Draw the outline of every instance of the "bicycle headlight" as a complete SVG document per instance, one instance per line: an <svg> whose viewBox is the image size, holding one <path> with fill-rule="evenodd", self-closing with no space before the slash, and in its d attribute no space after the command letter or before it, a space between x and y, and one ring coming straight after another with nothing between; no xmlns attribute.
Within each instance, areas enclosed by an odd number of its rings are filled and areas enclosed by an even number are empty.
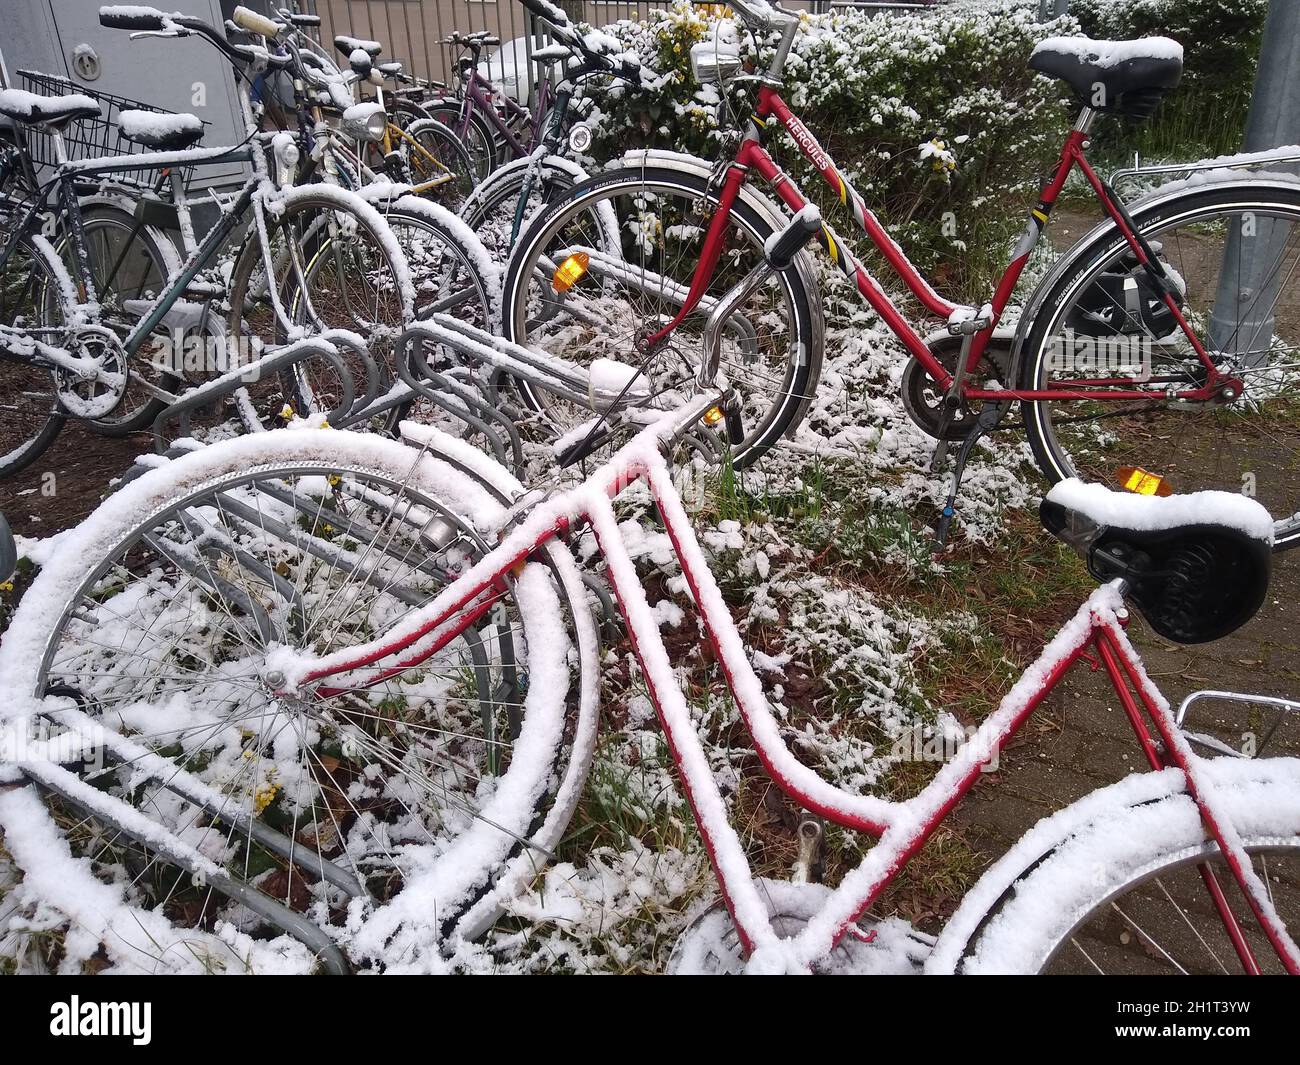
<svg viewBox="0 0 1300 1065"><path fill-rule="evenodd" d="M710 39L698 42L691 47L690 54L691 68L696 81L701 85L721 83L736 75L741 69L742 61L738 52L733 45Z"/></svg>
<svg viewBox="0 0 1300 1065"><path fill-rule="evenodd" d="M290 187L295 183L297 166L300 156L299 148L293 135L286 132L281 132L276 134L272 142L272 152L275 164L275 179L278 186L282 188Z"/></svg>
<svg viewBox="0 0 1300 1065"><path fill-rule="evenodd" d="M570 129L568 140L571 150L578 153L585 153L591 146L593 139L591 128L579 122Z"/></svg>
<svg viewBox="0 0 1300 1065"><path fill-rule="evenodd" d="M382 140L387 122L386 112L380 104L373 102L365 102L352 105L343 112L341 126L344 133L351 138L375 143Z"/></svg>

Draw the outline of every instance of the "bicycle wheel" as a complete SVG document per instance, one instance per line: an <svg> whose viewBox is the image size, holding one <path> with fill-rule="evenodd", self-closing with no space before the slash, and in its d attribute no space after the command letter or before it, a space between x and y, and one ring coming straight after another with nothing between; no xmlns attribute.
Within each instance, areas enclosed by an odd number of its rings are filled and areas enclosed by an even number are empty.
<svg viewBox="0 0 1300 1065"><path fill-rule="evenodd" d="M1264 972L1281 972L1281 963L1243 898L1216 844L1207 837L1194 801L1181 794L1121 810L1082 829L1041 858L1006 890L973 937L961 969L967 972L1162 974L1243 972L1243 965L1199 871L1202 865L1214 874L1254 958ZM1291 759L1243 760L1223 769L1223 758L1216 765L1225 794L1231 790L1232 825L1245 844L1255 870L1292 938L1300 931L1300 808L1295 799L1300 778Z"/></svg>
<svg viewBox="0 0 1300 1065"><path fill-rule="evenodd" d="M471 107L463 142L473 162L476 182L481 181L499 165L501 158L494 129L476 108ZM459 100L445 98L427 103L426 108L431 117L456 132L460 137L462 104Z"/></svg>
<svg viewBox="0 0 1300 1065"><path fill-rule="evenodd" d="M502 320L505 337L584 366L601 357L639 366L640 342L672 320L691 282L714 209L706 176L656 166L612 170L576 185L568 197L534 220L510 259L503 290ZM743 440L732 449L736 466L751 463L800 421L814 393L822 364L820 294L806 285L802 268L780 272L759 287L725 324L721 368L742 397ZM710 306L762 259L764 243L775 231L767 216L742 197L735 206L719 266L706 291L706 301L681 323L647 368L652 395L689 385L698 371L703 329ZM591 417L591 411L520 383L522 398L563 433ZM578 254L587 255L585 273L561 291L554 278L559 265ZM620 240L617 248L602 247L603 229L592 221L603 215L618 219Z"/></svg>
<svg viewBox="0 0 1300 1065"><path fill-rule="evenodd" d="M484 329L489 328L494 285L486 253L461 222L445 208L420 197L406 196L377 208L393 235L394 241L408 267L415 295L414 318L424 318L435 313L448 314ZM284 374L285 388L295 409L307 413L332 410L341 399L337 375L330 367L303 361ZM370 352L379 364L379 388L384 392L396 381L396 370L392 362L392 336L370 334L363 334L369 341ZM392 433L412 408L408 402L377 416L372 427ZM330 255L313 254L305 264L310 289L315 288L314 272L330 266ZM302 301L291 293L288 302L295 321L303 313ZM362 371L351 358L354 378ZM437 362L437 354L428 356Z"/></svg>
<svg viewBox="0 0 1300 1065"><path fill-rule="evenodd" d="M55 439L64 423L52 372L0 354L0 478L16 473L33 463ZM56 254L47 242L30 234L22 236L0 271L0 325L21 330L39 340L59 347L64 341L66 314L61 295L68 281Z"/></svg>
<svg viewBox="0 0 1300 1065"><path fill-rule="evenodd" d="M1052 482L1070 476L1114 484L1122 468L1137 467L1167 478L1178 492L1218 489L1254 495L1275 517L1275 543L1280 549L1300 543L1300 290L1292 285L1300 260L1300 189L1265 185L1194 191L1136 214L1137 227L1158 251L1180 292L1181 310L1219 369L1243 380L1243 395L1229 402L1189 403L1169 398L1166 391L1191 389L1205 382L1204 367L1113 227L1076 253L1078 264L1053 286L1029 330L1021 365L1020 388L1047 389L1071 378L1114 378L1145 394L1133 401L1057 400L1023 404L1029 440L1038 465Z"/></svg>
<svg viewBox="0 0 1300 1065"><path fill-rule="evenodd" d="M569 194L574 186L588 176L580 167L559 156L549 156L543 160L531 184L529 199L520 217L518 213L519 202L531 160L515 160L495 170L476 187L460 209L460 216L475 233L496 261L505 264L512 250L539 210L552 207ZM605 241L612 246L617 243L617 222L610 218ZM516 218L521 221L516 231Z"/></svg>
<svg viewBox="0 0 1300 1065"><path fill-rule="evenodd" d="M418 103L401 95L390 92L385 97L387 113L391 122L403 129L408 129L415 122L427 119L431 117L425 107Z"/></svg>
<svg viewBox="0 0 1300 1065"><path fill-rule="evenodd" d="M451 129L435 119L429 118L413 122L405 131L415 144L400 140L400 147L409 171L411 184L418 186L435 180L440 183L424 194L457 213L473 189L477 180L476 169L469 151Z"/></svg>
<svg viewBox="0 0 1300 1065"><path fill-rule="evenodd" d="M373 209L350 210L328 190L316 191L309 187L298 191L276 214L268 214L265 235L271 263L270 279L256 228L239 253L232 274L229 332L243 361L271 348L336 327L359 334L377 364L391 366L391 343L412 318L415 295L410 274L391 229ZM299 394L291 385L304 375L317 374L317 396L334 395L340 386L333 371L307 362L285 375L271 375L249 387L251 402L238 405L244 420L275 426L286 403L302 414L318 406L311 393ZM347 359L356 390L365 379L365 368L354 358ZM331 406L322 399L320 410Z"/></svg>
<svg viewBox="0 0 1300 1065"><path fill-rule="evenodd" d="M469 624L452 642L432 655L372 676L353 673L313 696L274 695L276 661L296 649L324 655L374 638L447 588L495 542L490 530L505 514L501 471L482 472L376 436L325 430L289 430L219 443L145 474L108 499L33 583L0 647L0 670L15 689L46 698L40 709L55 731L82 715L109 731L101 765L65 764L41 776L43 800L66 845L104 882L129 885L126 902L135 909L165 914L183 943L190 930L219 932L224 921L265 942L307 918L365 962L370 952L350 939L373 916L386 956L405 960L432 944L492 887L493 874L522 853L541 866L567 821L586 766L569 763L575 747L584 758L594 729L595 689L581 678L596 662L593 630L574 561L560 543L549 544L501 587L487 590L452 620ZM169 862L164 836L203 854L245 894L233 900L212 875L205 883ZM104 946L110 956L170 949L139 936ZM78 782L97 789L92 811L76 802ZM408 885L419 898L402 903ZM132 826L143 815L152 831Z"/></svg>
<svg viewBox="0 0 1300 1065"><path fill-rule="evenodd" d="M82 207L82 221L91 273L101 311L99 324L111 329L124 342L145 309L167 286L170 278L180 270L179 258L165 236L137 222L130 208L100 199ZM142 387L143 382L173 392L178 378L166 370L169 335L162 327L134 353L128 364L130 377L120 405L108 417L85 420L88 426L102 435L120 437L148 427L166 404ZM71 248L66 233L56 246L70 272L73 268Z"/></svg>

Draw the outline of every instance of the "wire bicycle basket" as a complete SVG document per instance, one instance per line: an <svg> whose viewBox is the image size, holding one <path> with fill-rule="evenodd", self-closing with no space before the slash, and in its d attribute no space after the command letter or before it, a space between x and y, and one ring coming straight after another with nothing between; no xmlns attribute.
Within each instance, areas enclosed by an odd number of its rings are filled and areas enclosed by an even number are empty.
<svg viewBox="0 0 1300 1065"><path fill-rule="evenodd" d="M143 153L147 149L123 136L119 126L121 111L140 110L163 114L174 114L169 110L76 83L63 76L30 70L19 70L18 74L25 90L44 95L60 95L76 93L90 97L100 103L102 116L78 118L68 122L61 131L67 156L70 161ZM29 154L35 165L52 168L58 165L51 136L47 130L29 128L23 131ZM160 176L160 170L133 170L128 172L96 171L96 177L135 186L153 186Z"/></svg>

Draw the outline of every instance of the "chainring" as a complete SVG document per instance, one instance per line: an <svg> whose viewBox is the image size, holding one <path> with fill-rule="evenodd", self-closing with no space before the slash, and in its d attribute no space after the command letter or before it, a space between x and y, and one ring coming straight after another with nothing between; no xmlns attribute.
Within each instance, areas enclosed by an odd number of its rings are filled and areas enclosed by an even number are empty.
<svg viewBox="0 0 1300 1065"><path fill-rule="evenodd" d="M944 392L915 357L908 360L901 382L901 397L906 411L911 420L929 436L954 441L964 439L975 425L980 407L965 404L953 413L945 428L941 428L944 398ZM1009 349L995 338L987 346L973 375L966 379L980 382L996 380L1006 387L1010 360ZM954 372L960 355L962 338L958 336L945 336L931 343L930 350L937 360L950 372Z"/></svg>
<svg viewBox="0 0 1300 1065"><path fill-rule="evenodd" d="M83 378L66 369L56 368L54 373L58 400L67 412L81 419L97 419L107 417L121 404L129 383L127 361L120 338L109 329L99 326L82 326L71 335L67 350L80 358L100 360L101 371L116 376L114 381Z"/></svg>

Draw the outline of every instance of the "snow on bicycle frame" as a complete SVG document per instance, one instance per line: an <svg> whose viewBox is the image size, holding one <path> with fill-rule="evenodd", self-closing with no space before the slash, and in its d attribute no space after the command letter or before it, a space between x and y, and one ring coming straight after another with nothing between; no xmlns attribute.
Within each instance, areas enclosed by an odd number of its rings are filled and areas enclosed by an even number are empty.
<svg viewBox="0 0 1300 1065"><path fill-rule="evenodd" d="M1215 788L1126 634L1125 592L1143 591L1134 601L1155 626L1164 623L1157 597L1120 575L1101 585L1062 628L990 715L917 796L902 802L848 792L826 781L791 753L690 524L661 451L665 444L689 432L721 402L716 393L704 393L648 426L582 485L529 506L531 495L517 504L499 544L436 598L369 642L318 657L284 648L269 653L266 664L282 696L309 699L371 686L437 653L485 614L509 581L539 548L585 524L593 531L634 650L751 971L804 971L829 954L974 784L985 766L1079 660L1104 667L1152 770L1176 767L1209 835L1217 842L1249 906L1288 972L1300 974L1300 950L1288 934L1225 812ZM713 774L611 503L636 481L648 485L712 648L764 767L778 785L800 805L845 828L880 837L877 843L794 937L779 937ZM1102 576L1124 561L1118 545L1144 545L1211 527L1264 568L1232 617L1211 619L1220 626L1243 623L1257 608L1266 587L1271 520L1255 502L1217 492L1165 500L1127 499L1069 480L1048 496L1044 520L1102 547L1089 566ZM429 445L444 442L438 430L415 425L408 435ZM1221 892L1210 890L1222 921L1237 926ZM1251 949L1239 940L1244 965Z"/></svg>

